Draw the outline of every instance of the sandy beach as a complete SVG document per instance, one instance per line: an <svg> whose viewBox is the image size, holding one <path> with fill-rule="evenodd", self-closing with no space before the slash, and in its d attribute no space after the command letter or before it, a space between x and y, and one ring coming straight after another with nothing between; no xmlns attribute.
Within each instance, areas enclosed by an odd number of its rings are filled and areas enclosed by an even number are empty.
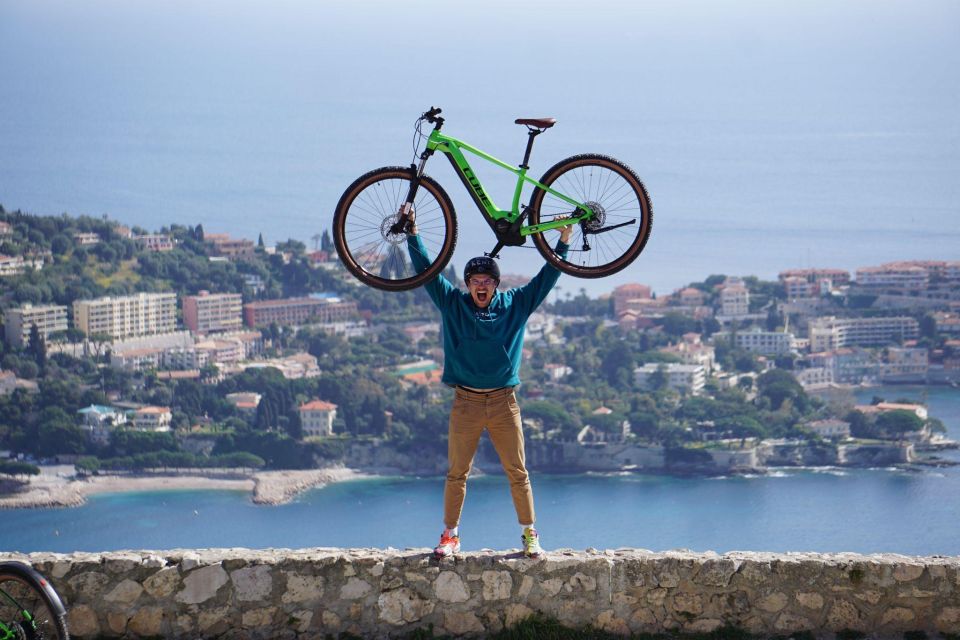
<svg viewBox="0 0 960 640"><path fill-rule="evenodd" d="M230 490L251 492L253 503L267 505L282 504L291 500L304 491L337 482L363 477L364 474L345 468L301 470L265 471L248 474L211 472L207 473L112 475L101 475L84 478L75 478L72 465L42 467L41 475L32 477L25 482L7 481L0 483L0 508L41 508L78 506L85 503L87 496L104 493L175 490Z"/></svg>

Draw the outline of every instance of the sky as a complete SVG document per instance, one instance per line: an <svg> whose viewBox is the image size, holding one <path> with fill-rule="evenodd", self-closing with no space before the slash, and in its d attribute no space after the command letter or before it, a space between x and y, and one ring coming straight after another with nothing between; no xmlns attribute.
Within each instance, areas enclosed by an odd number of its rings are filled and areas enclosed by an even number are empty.
<svg viewBox="0 0 960 640"><path fill-rule="evenodd" d="M536 141L533 174L574 153L603 152L628 162L648 185L656 216L650 246L627 277L666 290L716 272L775 276L777 269L801 266L854 266L900 258L951 258L956 237L936 233L960 212L960 4L951 0L890 1L590 2L377 2L239 1L1 0L0 5L0 145L0 204L37 213L103 215L153 228L175 222L275 241L293 237L306 241L329 223L338 194L358 175L377 166L409 163L413 119L430 105L441 105L448 117L447 132L477 144L504 161L519 162L525 136L511 123L515 117L556 116L558 125ZM486 229L445 162L428 168L453 194L463 229L457 263L488 247ZM493 194L513 192L509 181L476 168ZM531 252L504 257L505 270L530 271ZM589 285L595 289L619 283L616 278Z"/></svg>

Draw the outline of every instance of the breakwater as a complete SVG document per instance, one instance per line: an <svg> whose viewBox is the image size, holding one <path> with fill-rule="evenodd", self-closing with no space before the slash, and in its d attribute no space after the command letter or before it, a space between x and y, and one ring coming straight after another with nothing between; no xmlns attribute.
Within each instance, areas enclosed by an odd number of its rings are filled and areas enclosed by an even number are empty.
<svg viewBox="0 0 960 640"><path fill-rule="evenodd" d="M3 555L28 562L49 577L68 604L70 632L77 637L122 636L131 638L166 637L320 638L344 632L371 638L395 636L432 626L435 632L459 636L481 636L539 613L573 627L589 625L620 634L635 632L709 632L728 625L756 634L782 635L806 630L822 636L845 630L865 632L876 637L901 637L907 631L960 634L960 557L915 557L894 555L731 553L723 555L680 551L658 553L629 549L602 551L556 551L537 561L494 551L467 553L438 563L426 550L322 549L291 550L230 549L57 554Z"/></svg>

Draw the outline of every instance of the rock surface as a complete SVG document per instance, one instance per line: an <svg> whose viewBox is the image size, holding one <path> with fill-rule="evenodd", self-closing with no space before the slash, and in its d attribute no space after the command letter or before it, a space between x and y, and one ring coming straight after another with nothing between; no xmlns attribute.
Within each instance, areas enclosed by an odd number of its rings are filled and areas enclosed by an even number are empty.
<svg viewBox="0 0 960 640"><path fill-rule="evenodd" d="M7 555L0 558L26 560L50 579L68 604L71 634L79 638L122 634L125 638L174 637L315 638L346 633L372 638L394 636L432 627L439 636L470 637L514 625L530 616L543 615L573 627L589 625L615 634L679 632L707 633L728 625L762 635L783 635L806 630L825 637L845 629L865 632L876 638L902 638L905 632L960 633L960 558L841 554L693 553L682 551L659 553L628 549L578 552L560 549L534 561L494 551L472 552L437 562L427 550L323 549L282 550L210 549L182 551Z"/></svg>

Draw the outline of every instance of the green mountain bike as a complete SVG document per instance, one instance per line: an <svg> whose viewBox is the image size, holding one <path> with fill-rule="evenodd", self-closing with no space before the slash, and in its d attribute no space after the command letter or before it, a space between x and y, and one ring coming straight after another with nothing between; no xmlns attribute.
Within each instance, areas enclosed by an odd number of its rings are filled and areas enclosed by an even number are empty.
<svg viewBox="0 0 960 640"><path fill-rule="evenodd" d="M68 640L69 636L65 620L66 612L60 598L49 582L38 572L28 565L17 561L0 562L0 640L41 640L45 639Z"/></svg>
<svg viewBox="0 0 960 640"><path fill-rule="evenodd" d="M444 122L439 108L432 108L417 119L414 143L414 162L408 167L385 167L370 171L353 182L342 195L335 210L333 223L335 247L346 269L366 285L389 291L400 291L414 288L437 276L447 265L454 252L457 236L457 221L451 198L437 182L423 173L427 160L437 151L445 154L494 234L497 242L487 255L496 258L503 247L525 245L528 235L545 260L564 273L583 278L598 278L614 274L631 264L644 248L652 229L653 209L643 183L627 165L611 157L594 154L576 155L556 163L538 181L526 176L534 139L555 124L554 118L517 119L515 123L528 127L528 139L522 163L517 168L441 131ZM494 204L463 154L468 152L518 176L510 210L504 210ZM428 253L429 267L418 273L406 258L405 238L414 220ZM559 227L576 224L566 259L554 252ZM523 188L529 183L533 189L528 205L520 205ZM422 133L423 122L434 124L428 137Z"/></svg>

